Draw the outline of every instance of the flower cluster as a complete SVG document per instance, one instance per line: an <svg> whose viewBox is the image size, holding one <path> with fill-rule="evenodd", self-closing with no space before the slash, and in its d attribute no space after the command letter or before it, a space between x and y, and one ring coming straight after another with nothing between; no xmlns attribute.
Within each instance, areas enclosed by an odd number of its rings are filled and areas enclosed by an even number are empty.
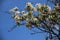
<svg viewBox="0 0 60 40"><path fill-rule="evenodd" d="M21 22L26 21L26 23L25 24L27 28L32 29L33 28L36 27L36 28L47 28L48 29L48 28L53 28L53 29L56 28L56 30L58 30L57 27L54 27L53 25L60 22L60 8L59 8L60 6L58 6L58 3L57 6L54 7L54 9L51 9L51 7L45 4L40 4L40 3L38 3L34 7L31 2L28 2L28 3L27 2L25 8L27 12L24 11L20 11L18 10L20 8L16 7L10 10L11 13L14 13L12 17L13 17L13 19L15 19L16 23L17 26L20 26ZM40 12L37 15L36 14L34 15L34 12ZM59 10L59 11L56 11ZM42 24L42 23L44 23ZM44 26L43 25L44 24ZM33 27L33 26L35 26ZM41 26L42 25L42 26Z"/></svg>

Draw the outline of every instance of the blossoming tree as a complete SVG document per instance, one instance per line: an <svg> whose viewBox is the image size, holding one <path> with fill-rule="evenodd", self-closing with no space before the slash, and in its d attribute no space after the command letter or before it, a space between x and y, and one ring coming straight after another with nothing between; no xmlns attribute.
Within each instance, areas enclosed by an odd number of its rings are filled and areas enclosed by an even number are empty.
<svg viewBox="0 0 60 40"><path fill-rule="evenodd" d="M27 2L25 7L26 11L27 12L23 11L19 11L19 8L17 7L15 7L8 11L12 13L12 17L15 21L16 25L15 23L14 27L10 28L12 29L8 31L12 31L15 27L19 26L24 25L30 30L34 31L34 33L31 34L37 33L41 33L41 32L44 33L42 32L47 33L48 33L48 37L47 35L46 40L50 40L48 39L53 40L60 40L60 28L59 30L60 24L60 2L59 4L60 1L58 0L57 1L51 0L47 0L53 3L55 5L53 9L51 9L51 7L45 4L37 3L34 7L33 4L31 2ZM40 32L35 32L36 29L34 30L31 29L35 29L33 28L37 28L37 29L42 31ZM24 21L25 21L27 22L24 23L20 23ZM35 14L34 12L39 12ZM37 15L36 16L36 14L37 14Z"/></svg>

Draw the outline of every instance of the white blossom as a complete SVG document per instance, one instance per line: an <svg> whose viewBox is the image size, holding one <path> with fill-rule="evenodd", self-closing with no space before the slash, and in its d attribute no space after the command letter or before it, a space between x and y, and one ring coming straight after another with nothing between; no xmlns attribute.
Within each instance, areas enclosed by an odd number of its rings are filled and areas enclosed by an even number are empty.
<svg viewBox="0 0 60 40"><path fill-rule="evenodd" d="M17 7L15 7L10 10L8 11L11 12L15 12L20 8Z"/></svg>
<svg viewBox="0 0 60 40"><path fill-rule="evenodd" d="M25 14L25 11L21 11L23 12L20 12L20 14Z"/></svg>
<svg viewBox="0 0 60 40"><path fill-rule="evenodd" d="M33 6L33 11L37 11L38 10L34 7Z"/></svg>
<svg viewBox="0 0 60 40"><path fill-rule="evenodd" d="M16 15L20 14L20 11L16 11L15 14Z"/></svg>
<svg viewBox="0 0 60 40"><path fill-rule="evenodd" d="M41 7L41 4L39 3L38 3L34 6L38 9L42 8Z"/></svg>
<svg viewBox="0 0 60 40"><path fill-rule="evenodd" d="M32 3L28 2L27 4L26 2L26 10L31 11L32 11L33 7Z"/></svg>
<svg viewBox="0 0 60 40"><path fill-rule="evenodd" d="M38 19L34 17L31 17L31 21L34 22L34 23L38 21Z"/></svg>
<svg viewBox="0 0 60 40"><path fill-rule="evenodd" d="M26 3L26 8L28 6L33 7L32 3L31 2L27 2L29 3Z"/></svg>
<svg viewBox="0 0 60 40"><path fill-rule="evenodd" d="M48 10L51 11L51 7L49 6L47 6Z"/></svg>
<svg viewBox="0 0 60 40"><path fill-rule="evenodd" d="M23 15L22 13L22 16L25 20L28 15L28 13L24 13Z"/></svg>
<svg viewBox="0 0 60 40"><path fill-rule="evenodd" d="M15 19L19 19L21 18L17 15L13 18Z"/></svg>

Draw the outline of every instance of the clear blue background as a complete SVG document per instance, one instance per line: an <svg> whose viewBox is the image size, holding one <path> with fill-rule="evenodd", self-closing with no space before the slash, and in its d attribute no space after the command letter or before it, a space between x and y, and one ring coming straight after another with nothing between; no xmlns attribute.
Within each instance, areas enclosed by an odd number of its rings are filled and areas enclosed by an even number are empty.
<svg viewBox="0 0 60 40"><path fill-rule="evenodd" d="M27 2L32 2L34 6L36 3L46 3L51 7L53 8L53 4L51 3L47 3L47 1L45 0L0 0L0 29L2 32L2 33L4 40L45 40L45 38L47 34L43 33L33 35L29 34L33 32L31 31L24 26L25 25L15 28L12 32L8 32L8 31L12 26L13 28L14 22L14 20L12 19L10 14L4 12L11 10L10 9L15 7L16 5L18 7L20 11L26 10L24 8ZM0 31L0 33L1 33L1 32Z"/></svg>

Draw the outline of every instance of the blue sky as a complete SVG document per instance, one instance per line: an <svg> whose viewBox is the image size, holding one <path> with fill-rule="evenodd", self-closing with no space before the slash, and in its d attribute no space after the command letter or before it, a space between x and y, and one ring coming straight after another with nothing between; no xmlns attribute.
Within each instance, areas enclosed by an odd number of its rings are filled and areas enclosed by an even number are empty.
<svg viewBox="0 0 60 40"><path fill-rule="evenodd" d="M2 30L2 32L4 40L44 40L44 39L47 34L42 33L40 34L31 35L30 33L32 33L32 31L28 30L24 25L16 28L11 32L8 32L8 28L9 30L12 26L13 28L14 22L14 20L12 19L10 14L6 13L5 12L5 11L9 11L10 9L15 7L16 5L18 7L20 11L23 11L26 3L28 2L32 2L34 6L36 3L46 3L48 1L42 0L0 0L0 22L1 20L0 25L0 30ZM52 7L53 9L53 7L52 3L48 3L48 5Z"/></svg>

